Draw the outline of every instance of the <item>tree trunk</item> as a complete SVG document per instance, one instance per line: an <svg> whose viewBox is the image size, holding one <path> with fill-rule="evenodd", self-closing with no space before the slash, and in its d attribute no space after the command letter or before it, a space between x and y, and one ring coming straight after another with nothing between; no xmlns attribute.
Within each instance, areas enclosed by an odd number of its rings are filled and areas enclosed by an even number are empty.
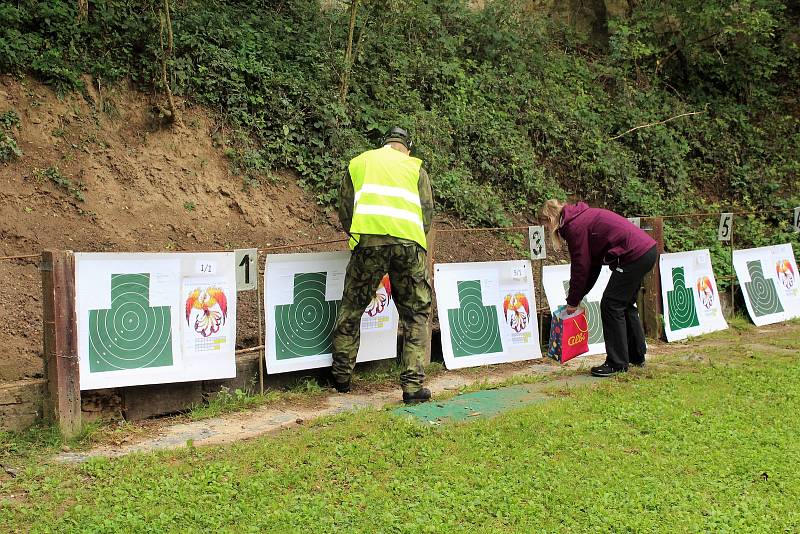
<svg viewBox="0 0 800 534"><path fill-rule="evenodd" d="M164 86L168 101L168 109L171 115L171 121L178 126L183 126L182 121L177 111L171 89L171 85L167 73L167 64L173 53L173 34L171 22L169 0L164 0L164 10L161 19L161 24L160 39L162 51L162 82ZM167 45L165 50L163 37L165 26L167 31Z"/></svg>
<svg viewBox="0 0 800 534"><path fill-rule="evenodd" d="M349 80L354 60L353 59L353 41L357 11L359 0L352 0L350 6L350 16L348 38L345 56L345 67L342 75L340 89L340 101L345 104L349 87Z"/></svg>
<svg viewBox="0 0 800 534"><path fill-rule="evenodd" d="M77 5L77 17L79 22L86 22L88 19L88 0L78 0Z"/></svg>

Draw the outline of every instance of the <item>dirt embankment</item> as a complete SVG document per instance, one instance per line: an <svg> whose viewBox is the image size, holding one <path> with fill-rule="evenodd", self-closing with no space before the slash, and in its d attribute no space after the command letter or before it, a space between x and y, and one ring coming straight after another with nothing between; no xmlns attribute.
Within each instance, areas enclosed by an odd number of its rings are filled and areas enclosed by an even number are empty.
<svg viewBox="0 0 800 534"><path fill-rule="evenodd" d="M160 125L152 113L153 99L124 86L99 88L87 78L88 94L57 97L50 88L31 80L0 76L0 112L13 111L19 115L21 125L12 132L24 154L18 160L0 166L0 256L37 253L49 248L79 251L181 251L264 247L341 238L335 215L322 210L287 174L244 192L241 177L232 175L225 153L226 129L199 107L183 107L184 128L176 130ZM41 352L41 291L38 259L0 260L0 302L4 303L5 317L0 333L0 382L39 377L43 371ZM495 235L447 233L436 239L436 261L490 260L521 256ZM238 344L254 346L257 333L256 292L239 295ZM344 249L342 243L281 252ZM443 228L458 226L459 222L441 219L436 223Z"/></svg>

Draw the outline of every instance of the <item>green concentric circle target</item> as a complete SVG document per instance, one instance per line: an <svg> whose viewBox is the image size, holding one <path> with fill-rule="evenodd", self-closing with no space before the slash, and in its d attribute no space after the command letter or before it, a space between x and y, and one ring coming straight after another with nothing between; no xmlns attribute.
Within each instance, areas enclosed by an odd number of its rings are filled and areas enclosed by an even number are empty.
<svg viewBox="0 0 800 534"><path fill-rule="evenodd" d="M671 330L675 331L687 328L698 326L699 322L694 299L694 291L686 286L684 267L676 267L672 269L673 291L667 291L669 320Z"/></svg>
<svg viewBox="0 0 800 534"><path fill-rule="evenodd" d="M150 307L149 302L149 274L113 274L111 278L111 308L89 311L89 352L90 372L98 372L166 366L173 364L172 350L171 315L169 306Z"/></svg>
<svg viewBox="0 0 800 534"><path fill-rule="evenodd" d="M325 293L327 274L323 273L306 273L296 274L294 280L294 303L275 306L275 322L276 356L278 360L332 353L332 341L338 309L340 301L325 301Z"/></svg>
<svg viewBox="0 0 800 534"><path fill-rule="evenodd" d="M599 301L588 301L586 297L580 303L586 310L587 321L589 330L589 344L604 343L604 336L602 326L602 321L600 303ZM565 280L563 283L565 294L569 294L569 280Z"/></svg>
<svg viewBox="0 0 800 534"><path fill-rule="evenodd" d="M780 313L784 311L778 295L774 280L765 278L761 260L747 262L747 267L750 278L750 282L745 282L745 288L747 292L747 297L756 316L762 316L776 313Z"/></svg>
<svg viewBox="0 0 800 534"><path fill-rule="evenodd" d="M456 357L503 352L498 322L496 306L483 306L480 280L458 281L459 309L448 309L448 321L450 328L450 335L453 353Z"/></svg>

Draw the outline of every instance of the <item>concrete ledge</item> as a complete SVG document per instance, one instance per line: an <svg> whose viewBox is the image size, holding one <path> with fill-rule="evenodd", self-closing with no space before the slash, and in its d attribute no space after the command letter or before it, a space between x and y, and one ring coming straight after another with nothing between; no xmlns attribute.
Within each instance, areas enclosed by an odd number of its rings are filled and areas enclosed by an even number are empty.
<svg viewBox="0 0 800 534"><path fill-rule="evenodd" d="M29 379L0 384L0 430L11 431L20 431L29 427L42 417L42 405L46 383L45 379Z"/></svg>

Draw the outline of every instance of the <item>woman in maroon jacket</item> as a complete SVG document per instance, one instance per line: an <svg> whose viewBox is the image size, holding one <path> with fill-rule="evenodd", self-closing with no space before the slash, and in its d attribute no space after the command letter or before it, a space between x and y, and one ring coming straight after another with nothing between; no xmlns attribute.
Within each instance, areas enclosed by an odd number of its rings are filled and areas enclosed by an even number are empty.
<svg viewBox="0 0 800 534"><path fill-rule="evenodd" d="M629 364L643 366L646 350L644 334L637 310L634 304L644 276L653 268L658 255L655 241L642 230L620 215L604 209L590 207L582 202L572 205L552 199L545 202L541 214L552 237L553 245L556 250L560 250L562 238L567 244L571 259L571 271L566 311L573 312L595 283L604 264L611 268L612 274L601 300L601 315L607 356L604 364L590 369L592 375L605 377L627 371Z"/></svg>

